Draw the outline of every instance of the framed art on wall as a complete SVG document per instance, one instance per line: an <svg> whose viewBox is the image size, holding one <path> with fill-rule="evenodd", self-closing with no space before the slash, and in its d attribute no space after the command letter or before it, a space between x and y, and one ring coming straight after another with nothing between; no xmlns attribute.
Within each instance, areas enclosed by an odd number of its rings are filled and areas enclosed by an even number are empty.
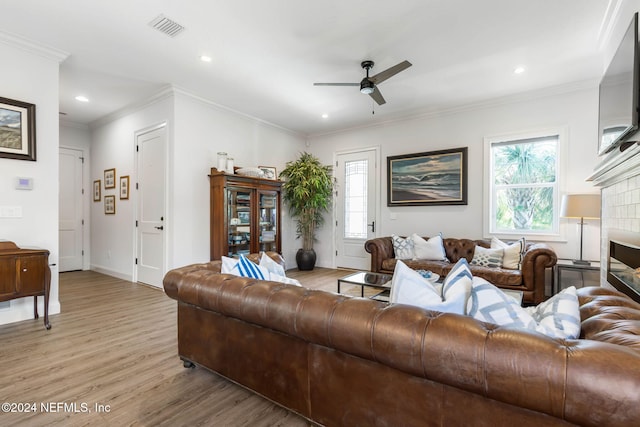
<svg viewBox="0 0 640 427"><path fill-rule="evenodd" d="M115 196L113 195L105 195L104 200L105 215L106 214L114 214L116 213L115 202Z"/></svg>
<svg viewBox="0 0 640 427"><path fill-rule="evenodd" d="M467 147L459 148L394 156L387 157L387 206L417 206L440 205L467 205Z"/></svg>
<svg viewBox="0 0 640 427"><path fill-rule="evenodd" d="M116 174L115 172L115 168L110 169L104 170L104 179L105 189L111 189L116 187L115 178Z"/></svg>
<svg viewBox="0 0 640 427"><path fill-rule="evenodd" d="M93 183L93 201L96 202L101 201L101 180L95 180Z"/></svg>
<svg viewBox="0 0 640 427"><path fill-rule="evenodd" d="M121 176L120 179L120 198L121 200L128 199L129 197L129 176Z"/></svg>
<svg viewBox="0 0 640 427"><path fill-rule="evenodd" d="M20 101L0 97L0 157L22 160L36 161L36 138L35 115L35 105Z"/></svg>

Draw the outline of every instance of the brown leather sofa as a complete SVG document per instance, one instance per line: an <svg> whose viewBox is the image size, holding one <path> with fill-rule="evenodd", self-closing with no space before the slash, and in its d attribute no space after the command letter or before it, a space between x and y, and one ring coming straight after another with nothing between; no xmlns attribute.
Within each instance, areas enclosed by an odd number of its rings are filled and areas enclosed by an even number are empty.
<svg viewBox="0 0 640 427"><path fill-rule="evenodd" d="M464 316L434 312L403 305L395 305L279 283L219 274L220 261L172 269L164 279L166 295L178 301L178 352L187 367L195 362L317 423L330 426L378 425L383 426L569 426L637 426L640 416L640 305L618 292L600 288L579 288L582 322L582 338L575 340L555 340L533 332L486 324Z"/></svg>
<svg viewBox="0 0 640 427"><path fill-rule="evenodd" d="M500 288L523 291L523 303L536 304L545 300L545 271L555 265L557 261L556 255L551 247L543 243L527 243L520 270L501 268L491 268L474 265L470 265L471 270L474 275L484 278ZM448 261L435 261L419 259L415 260L401 260L408 266L416 270L420 269L429 270L444 277L458 260L463 257L470 263L473 258L476 244L489 249L491 241L485 240L479 240L444 238L443 243ZM365 250L371 254L371 271L380 273L393 274L397 260L396 260L391 236L372 239L365 242ZM428 236L423 239L428 240Z"/></svg>

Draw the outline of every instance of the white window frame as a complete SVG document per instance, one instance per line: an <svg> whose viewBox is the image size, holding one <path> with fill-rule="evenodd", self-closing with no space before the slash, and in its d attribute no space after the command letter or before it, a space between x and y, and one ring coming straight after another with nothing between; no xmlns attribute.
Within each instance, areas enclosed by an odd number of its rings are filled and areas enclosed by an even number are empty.
<svg viewBox="0 0 640 427"><path fill-rule="evenodd" d="M503 239L517 239L524 236L527 240L536 241L564 241L561 231L559 213L561 196L564 192L568 141L567 137L568 133L566 127L559 127L531 131L490 136L484 138L484 186L483 233L485 238L497 237ZM492 222L495 217L495 204L493 200L494 189L493 170L491 148L493 144L553 136L558 135L558 142L556 164L556 182L554 194L554 213L552 230L548 232L518 232L520 233L492 231Z"/></svg>

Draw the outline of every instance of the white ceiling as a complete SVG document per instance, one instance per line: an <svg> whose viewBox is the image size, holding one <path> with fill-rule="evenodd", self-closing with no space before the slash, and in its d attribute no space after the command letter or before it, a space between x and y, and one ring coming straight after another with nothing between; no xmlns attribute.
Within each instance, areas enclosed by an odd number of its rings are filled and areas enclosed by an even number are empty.
<svg viewBox="0 0 640 427"><path fill-rule="evenodd" d="M308 136L345 128L446 109L520 93L579 82L598 81L603 70L601 46L613 0L497 0L269 0L120 0L98 1L76 0L19 0L4 5L0 18L0 30L70 53L60 68L60 111L66 113L65 120L87 124L122 107L142 101L170 85L229 108ZM355 87L315 87L313 82L359 82L365 74L359 63L366 58L376 62L372 75L407 59L413 66L379 85L388 103L380 107ZM174 39L153 29L147 24L161 13L187 28ZM91 100L84 105L73 98L81 93ZM199 60L203 53L214 58L209 64ZM517 65L527 70L518 76L512 72Z"/></svg>

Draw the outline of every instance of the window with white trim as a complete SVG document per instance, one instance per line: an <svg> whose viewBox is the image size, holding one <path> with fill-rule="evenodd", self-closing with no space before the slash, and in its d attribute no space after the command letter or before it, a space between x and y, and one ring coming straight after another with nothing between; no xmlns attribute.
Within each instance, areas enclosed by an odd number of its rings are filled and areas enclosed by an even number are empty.
<svg viewBox="0 0 640 427"><path fill-rule="evenodd" d="M559 133L540 136L503 139L488 139L489 174L489 233L494 234L527 235L549 235L558 233L559 212L558 196L560 137Z"/></svg>

